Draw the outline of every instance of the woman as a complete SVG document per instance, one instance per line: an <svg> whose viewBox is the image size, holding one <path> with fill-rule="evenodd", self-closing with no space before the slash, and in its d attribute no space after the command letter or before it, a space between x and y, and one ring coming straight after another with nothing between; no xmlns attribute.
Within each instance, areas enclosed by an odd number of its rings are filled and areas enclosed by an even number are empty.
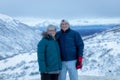
<svg viewBox="0 0 120 80"><path fill-rule="evenodd" d="M38 58L39 70L41 73L41 80L58 80L58 76L61 69L61 64L60 53L59 46L55 38L56 31L56 27L53 25L49 25L47 28L47 32L44 32L42 33L43 37L39 43L38 42L37 54Z"/></svg>

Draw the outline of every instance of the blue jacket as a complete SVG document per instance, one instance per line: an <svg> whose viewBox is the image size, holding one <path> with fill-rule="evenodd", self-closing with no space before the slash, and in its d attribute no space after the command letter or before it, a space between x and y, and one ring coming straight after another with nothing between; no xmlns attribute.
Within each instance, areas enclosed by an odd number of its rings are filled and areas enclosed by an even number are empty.
<svg viewBox="0 0 120 80"><path fill-rule="evenodd" d="M82 39L79 33L73 30L72 31L69 27L69 29L65 31L65 32L61 30L62 31L57 32L56 37L58 41L60 48L61 53L61 57L62 61L67 61L76 60L79 56L83 56L83 54L84 44Z"/></svg>

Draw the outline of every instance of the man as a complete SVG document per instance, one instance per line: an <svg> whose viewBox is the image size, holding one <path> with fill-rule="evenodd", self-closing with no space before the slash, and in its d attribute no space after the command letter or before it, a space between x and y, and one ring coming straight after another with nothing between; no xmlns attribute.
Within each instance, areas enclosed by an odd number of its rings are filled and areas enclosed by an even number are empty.
<svg viewBox="0 0 120 80"><path fill-rule="evenodd" d="M70 25L66 20L62 20L60 25L61 29L61 31L57 32L56 37L58 41L60 47L61 55L62 65L62 69L59 76L59 80L66 80L66 75L67 71L68 71L70 78L70 80L78 80L78 74L77 69L81 69L82 67L82 63L84 44L82 39L79 33L71 29L70 30Z"/></svg>

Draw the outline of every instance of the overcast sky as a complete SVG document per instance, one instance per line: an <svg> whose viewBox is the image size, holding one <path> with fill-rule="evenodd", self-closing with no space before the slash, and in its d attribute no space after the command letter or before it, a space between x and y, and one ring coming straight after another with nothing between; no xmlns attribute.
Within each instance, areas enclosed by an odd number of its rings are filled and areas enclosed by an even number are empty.
<svg viewBox="0 0 120 80"><path fill-rule="evenodd" d="M95 17L104 18L120 18L120 0L0 0L0 13L8 15L14 17L29 17L46 18L97 18Z"/></svg>

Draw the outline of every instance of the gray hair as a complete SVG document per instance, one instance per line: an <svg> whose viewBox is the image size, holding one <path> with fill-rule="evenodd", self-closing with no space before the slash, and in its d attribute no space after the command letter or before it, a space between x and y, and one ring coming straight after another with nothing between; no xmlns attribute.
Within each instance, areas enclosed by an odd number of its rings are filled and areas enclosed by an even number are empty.
<svg viewBox="0 0 120 80"><path fill-rule="evenodd" d="M47 30L56 30L56 26L51 24L47 26Z"/></svg>

